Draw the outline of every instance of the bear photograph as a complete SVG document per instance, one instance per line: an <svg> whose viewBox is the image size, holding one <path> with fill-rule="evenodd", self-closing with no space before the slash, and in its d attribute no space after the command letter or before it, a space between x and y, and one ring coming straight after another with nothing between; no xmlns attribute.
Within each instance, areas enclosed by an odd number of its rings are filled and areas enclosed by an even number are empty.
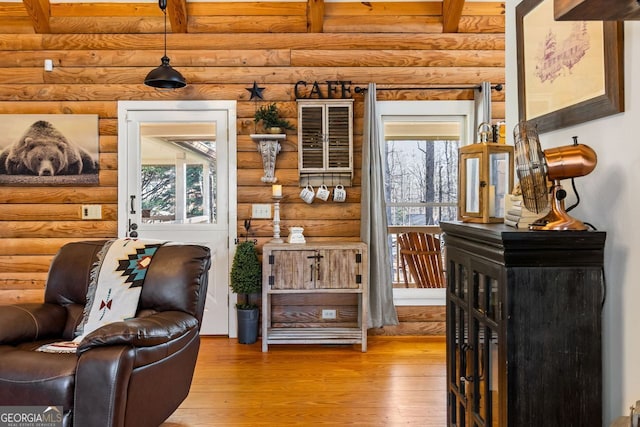
<svg viewBox="0 0 640 427"><path fill-rule="evenodd" d="M90 185L99 183L99 162L98 115L84 115L52 114L50 115L2 115L3 120L0 124L0 184L9 185Z"/></svg>

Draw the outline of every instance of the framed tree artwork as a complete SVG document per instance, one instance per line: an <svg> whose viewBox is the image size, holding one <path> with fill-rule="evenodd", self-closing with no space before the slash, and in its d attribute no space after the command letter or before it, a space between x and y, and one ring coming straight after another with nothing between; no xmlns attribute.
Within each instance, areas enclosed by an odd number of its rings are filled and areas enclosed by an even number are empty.
<svg viewBox="0 0 640 427"><path fill-rule="evenodd" d="M540 133L546 132L578 124L624 111L623 22L583 21L554 22L554 9L553 0L523 0L516 8L516 26L518 71L519 119L534 122Z"/></svg>

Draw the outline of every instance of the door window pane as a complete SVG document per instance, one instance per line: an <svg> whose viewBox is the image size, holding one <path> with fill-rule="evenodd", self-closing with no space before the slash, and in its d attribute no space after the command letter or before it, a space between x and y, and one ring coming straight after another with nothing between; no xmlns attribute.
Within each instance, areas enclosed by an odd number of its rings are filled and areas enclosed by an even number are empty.
<svg viewBox="0 0 640 427"><path fill-rule="evenodd" d="M142 221L144 223L167 222L171 222L175 221L175 180L176 174L174 166L164 165L143 165L141 172Z"/></svg>
<svg viewBox="0 0 640 427"><path fill-rule="evenodd" d="M206 123L174 124L174 128L155 123L141 125L141 175L142 223L169 224L215 224L217 204L216 197L216 164L215 123ZM168 131L175 128L179 129L177 133Z"/></svg>

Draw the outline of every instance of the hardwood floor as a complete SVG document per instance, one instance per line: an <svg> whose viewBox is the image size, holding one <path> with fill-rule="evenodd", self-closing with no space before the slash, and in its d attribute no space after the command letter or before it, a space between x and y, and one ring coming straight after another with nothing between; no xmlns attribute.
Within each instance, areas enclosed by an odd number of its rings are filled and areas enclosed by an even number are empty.
<svg viewBox="0 0 640 427"><path fill-rule="evenodd" d="M412 336L408 337L373 336L369 338L368 353L359 352L359 346L311 346L273 345L266 354L261 352L260 341L251 345L238 344L236 340L219 337L204 337L190 394L177 411L161 427L230 426L309 426L322 425L345 426L402 426L443 427L446 423L446 382L445 337Z"/></svg>

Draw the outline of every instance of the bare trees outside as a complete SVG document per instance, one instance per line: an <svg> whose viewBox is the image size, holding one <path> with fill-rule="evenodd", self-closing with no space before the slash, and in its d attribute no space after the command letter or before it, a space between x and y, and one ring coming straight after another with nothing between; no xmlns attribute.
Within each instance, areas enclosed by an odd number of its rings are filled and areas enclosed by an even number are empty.
<svg viewBox="0 0 640 427"><path fill-rule="evenodd" d="M389 226L438 225L440 221L457 219L458 146L460 142L456 140L387 140L386 145L386 159L385 186Z"/></svg>

